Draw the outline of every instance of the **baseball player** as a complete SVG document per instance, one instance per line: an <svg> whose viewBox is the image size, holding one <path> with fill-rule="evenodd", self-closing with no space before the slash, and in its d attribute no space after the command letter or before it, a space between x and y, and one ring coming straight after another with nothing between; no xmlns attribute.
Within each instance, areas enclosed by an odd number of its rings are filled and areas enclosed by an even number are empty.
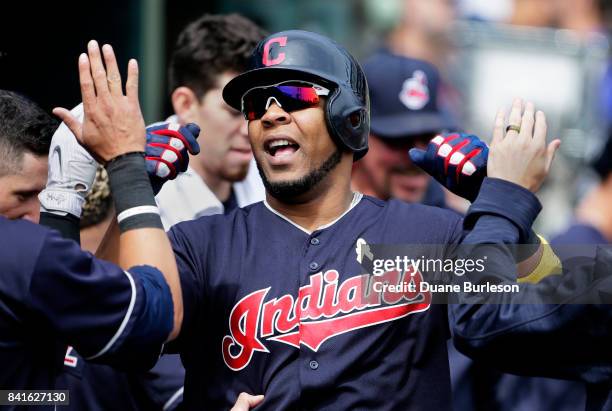
<svg viewBox="0 0 612 411"><path fill-rule="evenodd" d="M609 268L612 264L612 251L599 234L593 235L594 230L587 225L574 225L567 233L552 239L552 246L544 245L538 269L517 281L526 283L527 292L541 293L541 298L529 298L526 302L529 306L521 308L518 298L504 308L505 313L492 322L482 318L482 322L474 321L470 313L468 322L479 327L464 333L460 324L455 329L455 344L474 359L483 359L474 363L486 374L486 382L489 386L484 389L477 381L462 379L454 384L478 384L473 401L480 407L517 409L566 409L609 410L612 403L612 393L609 384L612 374L608 350L593 349L594 340L606 347L610 338L604 330L610 325L612 312L609 308L610 283ZM445 156L439 141L443 136L435 137L428 145L426 150L414 149L410 151L411 159L453 192L471 201L479 190L487 170L488 146L474 135L455 134L446 136L459 154L471 155L469 168L464 161L445 165ZM500 381L495 369L526 376L549 377L557 379L531 379L505 374ZM565 344L568 339L583 339L589 348L578 347L579 343ZM568 241L574 232L584 241ZM550 275L558 272L562 260L564 276ZM459 401L459 409L470 405ZM518 351L513 348L520 345L527 348ZM520 399L512 400L517 392L521 393ZM598 244L591 246L581 246L577 243ZM450 310L453 316L462 310Z"/></svg>
<svg viewBox="0 0 612 411"><path fill-rule="evenodd" d="M395 201L385 202L350 191L351 165L366 153L369 128L368 88L363 72L355 60L342 46L318 34L294 30L273 34L262 41L253 52L250 69L229 82L222 94L230 106L241 110L249 122L249 138L266 190L266 201L237 210L225 216L212 216L177 224L169 232L180 274L185 309L180 334L166 349L180 353L186 369L184 405L187 409L228 409L241 391L266 394L260 409L448 409L451 400L446 341L455 326L447 314L447 306L433 305L427 292L393 301L381 299L364 304L359 297L371 279L360 264L370 244L400 244L515 243L524 241L541 206L531 192L537 190L547 172L558 142L545 147L545 117L528 104L523 115L522 102L516 101L510 114L511 124L522 124L521 134L511 129L504 138L504 112L498 114L487 177L465 220L448 211ZM461 311L458 317L462 322L467 320Z"/></svg>
<svg viewBox="0 0 612 411"><path fill-rule="evenodd" d="M406 153L413 147L424 148L435 135L448 131L454 131L458 129L456 122L443 111L439 99L441 84L439 72L434 66L424 61L396 55L383 50L365 60L363 66L369 86L371 102L371 128L368 155L361 161L355 164L353 172L353 186L360 191L384 199L395 198L409 202L415 202L442 207L446 206L444 190L425 173L411 162Z"/></svg>
<svg viewBox="0 0 612 411"><path fill-rule="evenodd" d="M565 276L531 276L521 279L536 284L530 287L542 290L553 287L562 290L560 283L572 291L561 305L533 304L526 310L518 310L504 317L508 321L496 321L491 328L482 326L480 332L464 340L460 332L455 339L461 349L475 358L482 358L475 366L486 374L488 388L484 390L477 387L472 400L480 406L498 409L610 410L612 405L612 392L609 385L612 376L608 351L595 349L591 345L596 341L606 345L610 337L600 331L609 326L612 312L607 305L610 293L609 274L612 263L612 252L605 237L597 230L605 227L597 217L605 216L604 201L588 201L579 207L579 222L572 225L567 231L551 240L551 246L543 247L548 251L552 248L563 264ZM466 198L470 198L469 191L478 190L486 171L488 152L485 144L474 136L457 135L455 145L465 143L458 151L469 153L478 147L483 149L471 159L477 169L468 176L450 166L446 173L439 155L434 162L432 153L439 150L433 142L426 151L414 150L410 152L412 158L444 185ZM528 344L529 349L520 351L520 359L507 354L500 360L491 361L491 354L512 346L518 339L527 340L529 332L539 336L536 345ZM605 199L605 180L608 162L605 151L593 166L604 179L591 198ZM579 338L588 342L591 348L583 349L562 342L571 338ZM530 378L498 373L495 369L521 375L541 378ZM482 340L488 341L488 353L480 351ZM456 384L479 384L462 377ZM471 190L458 190L459 186L470 186ZM590 294L589 289L595 291L597 295ZM520 392L520 398L515 397Z"/></svg>
<svg viewBox="0 0 612 411"><path fill-rule="evenodd" d="M150 358L158 353L163 342L178 331L182 309L179 284L172 252L155 208L152 190L145 170L144 149L144 125L137 98L137 66L134 60L129 64L125 96L112 49L104 47L105 70L97 43L90 42L88 55L84 54L78 59L85 113L84 124L71 124L82 140L106 167L115 196L115 206L120 214L120 238L121 262L126 271L112 264L98 260L80 250L75 243L61 238L57 233L25 221L10 221L0 216L0 258L3 274L0 283L0 364L0 387L7 390L24 389L48 389L54 387L54 378L64 358L66 342L71 343L87 358L121 365L126 363L122 350L134 345L139 346L139 353L130 353L130 367L144 367L152 365ZM17 118L35 122L37 113L22 104ZM64 109L56 109L56 113L69 121L73 119ZM141 252L145 245L152 250L151 254ZM18 399L12 405L22 409Z"/></svg>
<svg viewBox="0 0 612 411"><path fill-rule="evenodd" d="M47 164L47 158L51 136L58 123L32 102L10 91L0 90L0 214L11 219L21 218L33 222L39 222L39 210L38 193L45 187Z"/></svg>
<svg viewBox="0 0 612 411"><path fill-rule="evenodd" d="M172 410L180 405L184 373L178 358L164 355L152 370L129 372L103 364L90 364L70 345L66 351L63 369L56 382L57 389L68 389L71 394L70 403L66 410L101 410L120 409L124 410L159 409ZM49 175L46 187L41 194L41 222L49 227L59 229L65 237L78 242L82 240L82 247L89 246L93 253L97 249L110 221L99 222L98 227L88 227L99 233L93 238L82 231L79 237L79 217L81 224L92 218L87 215L87 202L92 200L92 196L100 187L93 178L97 173L97 163L77 141L64 122L63 122L53 136L51 143ZM187 168L188 152L197 152L197 126L191 124L181 127L175 123L164 123L147 128L145 152L147 170L154 170L161 161L173 168L166 178L171 178ZM105 212L110 218L99 216L107 220L113 219L112 198L107 198ZM70 112L79 120L83 121L83 105L79 105ZM110 196L110 185L107 178L105 190L105 196ZM150 175L153 187L157 181L156 177ZM175 154L171 158L168 153Z"/></svg>
<svg viewBox="0 0 612 411"><path fill-rule="evenodd" d="M93 348L99 351L88 359L112 363L120 368L138 366L140 355L130 355L128 363L119 350L136 342L140 350L156 352L173 327L173 306L167 283L175 285L171 278L166 282L154 267L134 267L125 272L78 250L74 243L63 240L55 233L22 221L38 219L37 190L31 189L46 173L37 171L37 164L46 160L50 134L56 123L33 103L13 93L1 91L0 96L0 158L10 174L1 176L0 187L7 194L0 199L0 225L5 236L2 242L2 270L5 275L0 283L0 327L2 331L0 386L3 390L54 388L53 380L62 363L79 358L72 347L64 357L65 341L72 342L86 354ZM63 123L52 142L52 161L47 188L42 193L44 217L50 225L59 225L66 237L75 232L70 226L81 213L82 200L93 181L96 163L76 142ZM80 56L81 80L88 119L93 124L85 122L83 140L104 152L104 144L127 149L138 147L126 135L118 132L108 134L109 127L128 124L128 136L134 137L142 119L134 97L136 77L134 63L130 63L128 83L128 102L116 88L110 97L103 88L103 78L96 78L97 100L93 92L88 57ZM151 202L152 196L144 171L144 160L126 160L122 155L110 162L111 185L120 182L134 190L129 194L119 189L118 208L137 200ZM147 226L160 227L160 221L147 217L139 220L137 206L124 221L123 228L129 235L121 235L124 263L159 262L155 257L134 255L133 250L144 236L152 241L147 245L155 247L168 241ZM246 411L263 400L263 396L251 396L242 392L232 411ZM105 57L111 80L119 80L112 50L105 46ZM2 404L1 409L47 408L38 404L24 404L14 399L12 405ZM90 44L90 57L94 67L101 68L99 51L95 42ZM147 145L148 162L159 161ZM184 170L187 165L177 161L171 164L178 170ZM83 107L72 110L72 115L82 116ZM21 217L21 221L10 223L5 217ZM164 249L160 246L155 254L164 259ZM157 147L167 143L158 133ZM189 135L183 130L180 139L189 142ZM82 131L82 125L73 122L74 131ZM65 110L58 113L70 121ZM70 389L71 405L76 393ZM110 118L103 115L112 109Z"/></svg>

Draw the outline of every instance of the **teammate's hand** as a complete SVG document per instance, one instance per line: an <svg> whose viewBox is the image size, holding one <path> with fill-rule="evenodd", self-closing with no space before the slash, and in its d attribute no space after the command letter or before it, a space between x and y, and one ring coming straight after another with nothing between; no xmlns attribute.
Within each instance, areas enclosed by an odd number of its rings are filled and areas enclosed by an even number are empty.
<svg viewBox="0 0 612 411"><path fill-rule="evenodd" d="M199 153L200 149L199 145L196 140L200 132L200 128L194 123L190 123L183 127L176 123L162 123L149 126L146 130L146 165L150 180L155 194L159 192L163 184L167 181L176 178L179 172L185 172L189 163L189 154L195 155Z"/></svg>
<svg viewBox="0 0 612 411"><path fill-rule="evenodd" d="M533 103L527 102L523 113L523 100L517 99L513 104L509 118L509 125L520 126L520 132L513 130L506 131L504 123L505 112L501 109L497 115L489 155L487 170L489 177L500 178L517 184L533 192L537 192L548 173L556 151L561 143L557 138L547 145L546 140L547 127L544 113L540 111L536 113Z"/></svg>
<svg viewBox="0 0 612 411"><path fill-rule="evenodd" d="M81 91L84 108L84 120L82 125L67 109L57 108L52 111L64 121L78 139L98 161L104 164L116 157L131 152L143 152L145 145L145 127L138 99L138 66L135 60L129 60L125 96L123 91L121 78L113 50L110 45L103 45L102 52L106 69L102 61L101 51L96 40L91 40L88 45L88 54L83 53L79 58L78 62Z"/></svg>
<svg viewBox="0 0 612 411"><path fill-rule="evenodd" d="M452 192L470 201L474 201L477 196L484 178L487 174L487 159L489 150L486 144L477 137L473 135L462 133L448 133L436 136L428 144L426 150L414 148L410 150L409 154L412 161Z"/></svg>
<svg viewBox="0 0 612 411"><path fill-rule="evenodd" d="M65 123L62 123L53 135L49 151L48 178L46 187L39 195L41 206L41 211L62 215L69 213L77 217L81 217L82 207L86 196L94 181L98 165L92 157L78 142ZM81 103L69 113L80 121L83 117L83 107Z"/></svg>
<svg viewBox="0 0 612 411"><path fill-rule="evenodd" d="M254 407L258 405L263 401L264 397L263 395L259 395L255 396L242 392L238 397L236 402L230 411L248 411Z"/></svg>

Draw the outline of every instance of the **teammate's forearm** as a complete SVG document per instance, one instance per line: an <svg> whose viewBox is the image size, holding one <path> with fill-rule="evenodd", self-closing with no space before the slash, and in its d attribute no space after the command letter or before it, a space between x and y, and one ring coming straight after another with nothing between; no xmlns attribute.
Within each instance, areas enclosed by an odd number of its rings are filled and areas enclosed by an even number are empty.
<svg viewBox="0 0 612 411"><path fill-rule="evenodd" d="M463 252L473 253L475 251L488 256L487 269L480 276L483 282L495 277L502 281L514 282L519 276L515 258L516 254L516 245L528 238L531 230L531 225L537 216L541 208L538 200L533 194L517 185L503 180L487 178L476 201L472 204L464 221L464 228L467 232L461 243L467 246L459 249ZM474 250L468 246L478 245L478 249ZM470 280L478 282L479 280L473 276ZM517 201L521 206L516 206Z"/></svg>
<svg viewBox="0 0 612 411"><path fill-rule="evenodd" d="M172 252L168 238L164 230L155 228L144 228L140 229L131 230L121 234L120 241L120 254L119 265L124 268L145 264L153 266L157 268L162 272L167 283L171 290L174 309L174 325L173 330L168 339L171 340L177 337L182 323L183 312L181 288L173 252ZM143 248L142 244L150 244Z"/></svg>
<svg viewBox="0 0 612 411"><path fill-rule="evenodd" d="M119 226L115 217L113 218L110 223L104 236L96 252L96 257L119 265L120 251L119 253L120 233Z"/></svg>
<svg viewBox="0 0 612 411"><path fill-rule="evenodd" d="M536 197L532 193L518 185L502 179L486 177L476 201L470 207L464 221L465 230L473 230L482 215L494 215L502 218L515 227L513 231L503 230L498 233L482 231L477 234L472 231L465 239L471 244L485 243L492 239L496 242L502 241L507 244L526 244L531 237L531 226L541 209L541 205Z"/></svg>
<svg viewBox="0 0 612 411"><path fill-rule="evenodd" d="M116 159L107 165L107 169L117 215L118 227L121 233L119 239L119 265L124 268L146 264L158 268L162 273L171 290L174 309L174 328L168 339L176 338L180 329L183 315L182 296L176 263L170 243L161 222L148 176L145 169L145 161L142 153L131 153Z"/></svg>

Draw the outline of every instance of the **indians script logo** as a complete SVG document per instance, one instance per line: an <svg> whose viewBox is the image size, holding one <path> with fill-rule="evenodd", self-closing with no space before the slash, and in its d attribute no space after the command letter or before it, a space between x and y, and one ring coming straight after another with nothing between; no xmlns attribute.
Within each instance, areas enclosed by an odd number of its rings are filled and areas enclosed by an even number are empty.
<svg viewBox="0 0 612 411"><path fill-rule="evenodd" d="M430 97L427 76L422 70L416 70L411 78L406 79L403 84L402 89L399 94L399 98L406 107L411 110L421 110L429 101Z"/></svg>
<svg viewBox="0 0 612 411"><path fill-rule="evenodd" d="M401 273L393 271L377 276L366 274L352 277L339 284L339 274L335 269L311 275L309 284L300 288L297 298L290 294L264 301L271 287L252 292L237 302L230 314L229 323L230 335L226 335L222 341L222 352L225 363L231 370L238 371L248 366L255 351L266 353L270 352L263 343L272 341L289 345L298 348L304 346L316 352L326 340L338 335L362 328L396 320L429 309L431 302L431 294L418 291L423 278L420 272L414 270ZM378 282L392 284L414 284L409 290L402 292L375 292L374 284Z"/></svg>

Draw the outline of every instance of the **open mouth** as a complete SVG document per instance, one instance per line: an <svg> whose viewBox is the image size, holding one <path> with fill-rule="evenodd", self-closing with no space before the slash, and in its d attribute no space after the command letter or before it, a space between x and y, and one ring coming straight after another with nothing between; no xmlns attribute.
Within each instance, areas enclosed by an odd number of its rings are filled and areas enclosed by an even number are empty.
<svg viewBox="0 0 612 411"><path fill-rule="evenodd" d="M264 149L267 153L273 157L278 158L289 156L293 154L299 150L300 145L289 139L271 139L264 144Z"/></svg>

